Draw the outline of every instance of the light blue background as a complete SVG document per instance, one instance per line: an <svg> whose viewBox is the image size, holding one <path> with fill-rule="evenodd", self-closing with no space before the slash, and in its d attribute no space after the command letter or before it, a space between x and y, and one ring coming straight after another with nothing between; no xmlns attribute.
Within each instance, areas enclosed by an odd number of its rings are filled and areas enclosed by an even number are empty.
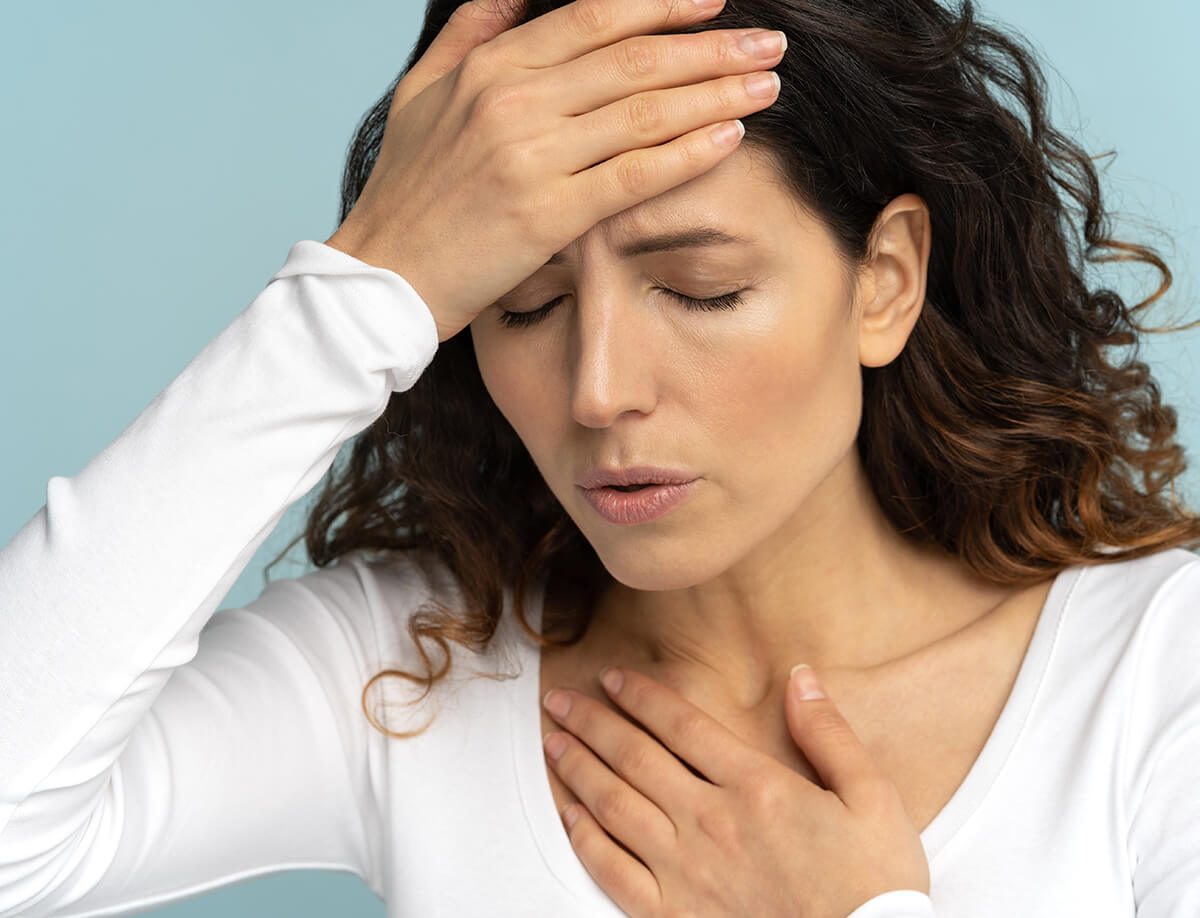
<svg viewBox="0 0 1200 918"><path fill-rule="evenodd" d="M270 3L230 0L185 4L148 0L18 3L0 2L0 202L0 250L4 287L0 333L0 424L4 439L0 542L6 542L44 503L46 482L53 475L73 475L124 428L212 337L249 304L300 238L324 240L336 226L338 187L347 145L357 121L404 63L424 12L416 0ZM980 9L1021 29L1051 62L1052 116L1094 155L1116 149L1101 172L1119 219L1117 236L1158 246L1177 276L1167 310L1152 314L1151 325L1177 316L1200 317L1200 180L1197 176L1200 64L1193 43L1200 26L1200 6L1192 0L989 0ZM340 874L292 872L255 880L154 912L175 917L383 916L384 908L357 878ZM1200 331L1153 337L1144 352L1178 414L1189 455L1200 449L1200 385L1194 361ZM290 511L229 594L223 608L246 604L262 589L262 568L301 526L303 501ZM1148 270L1104 275L1132 304L1150 294L1158 277ZM298 547L271 575L273 579L305 572ZM1188 471L1183 496L1197 493L1200 470Z"/></svg>

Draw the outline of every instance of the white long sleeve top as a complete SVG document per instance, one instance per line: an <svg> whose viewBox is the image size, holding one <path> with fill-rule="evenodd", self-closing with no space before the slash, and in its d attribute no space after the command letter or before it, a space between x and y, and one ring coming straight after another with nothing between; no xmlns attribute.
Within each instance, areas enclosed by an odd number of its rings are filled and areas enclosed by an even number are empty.
<svg viewBox="0 0 1200 918"><path fill-rule="evenodd" d="M118 915L164 905L258 875L304 868L351 871L386 903L388 916L621 916L577 858L557 816L542 756L537 648L516 626L509 597L499 632L482 655L450 643L456 666L427 702L406 708L407 682L385 678L371 696L388 706L375 712L393 731L433 724L415 739L394 740L368 725L360 694L370 675L389 667L423 670L406 631L408 616L430 596L454 605L458 587L444 569L422 570L411 555L387 566L355 553L303 577L273 581L252 604L214 614L226 593L288 507L318 483L343 443L380 416L392 392L410 389L437 352L437 331L428 307L403 278L314 241L301 241L251 305L210 342L123 432L72 478L51 477L45 505L0 552L0 918ZM1200 905L1200 564L1190 551L1169 550L1138 560L1066 569L1056 578L1008 702L965 782L921 835L931 867L932 891L893 890L864 903L851 918L1127 918L1196 918ZM533 597L532 624L540 623L542 582ZM478 672L510 673L508 681L470 678Z"/></svg>

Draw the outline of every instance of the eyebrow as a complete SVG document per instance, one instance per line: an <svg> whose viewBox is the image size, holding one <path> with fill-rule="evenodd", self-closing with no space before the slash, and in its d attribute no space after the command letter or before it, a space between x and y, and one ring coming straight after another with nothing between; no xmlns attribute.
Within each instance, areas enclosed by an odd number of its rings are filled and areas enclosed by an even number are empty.
<svg viewBox="0 0 1200 918"><path fill-rule="evenodd" d="M741 235L728 233L710 226L701 225L690 227L681 231L670 232L641 237L625 243L618 249L618 255L627 259L642 255L685 248L712 246L733 244L752 245L752 240ZM558 265L567 261L562 252L558 252L547 261L545 265Z"/></svg>

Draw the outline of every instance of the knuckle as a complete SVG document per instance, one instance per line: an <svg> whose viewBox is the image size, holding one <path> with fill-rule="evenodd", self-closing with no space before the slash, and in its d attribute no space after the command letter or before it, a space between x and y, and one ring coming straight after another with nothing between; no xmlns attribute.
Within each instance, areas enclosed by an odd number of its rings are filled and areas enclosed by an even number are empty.
<svg viewBox="0 0 1200 918"><path fill-rule="evenodd" d="M594 704L585 704L573 703L568 718L570 731L578 737L594 736L597 726L602 727L602 723L598 725Z"/></svg>
<svg viewBox="0 0 1200 918"><path fill-rule="evenodd" d="M696 714L688 711L671 715L667 726L668 736L682 744L686 744L699 738L699 731L701 727L701 720Z"/></svg>
<svg viewBox="0 0 1200 918"><path fill-rule="evenodd" d="M655 683L642 677L637 672L626 676L625 686L623 690L629 706L637 710L644 710L653 703L657 687Z"/></svg>
<svg viewBox="0 0 1200 918"><path fill-rule="evenodd" d="M453 9L443 30L445 32L456 30L462 30L471 28L475 20L473 13L474 4L471 0L462 3Z"/></svg>
<svg viewBox="0 0 1200 918"><path fill-rule="evenodd" d="M713 150L714 145L711 140L707 138L694 137L679 145L679 156L684 166L690 171L701 169L712 162Z"/></svg>
<svg viewBox="0 0 1200 918"><path fill-rule="evenodd" d="M716 101L722 110L729 110L738 109L746 104L746 94L744 84L744 77L739 76L728 80L722 80L715 84L713 91Z"/></svg>
<svg viewBox="0 0 1200 918"><path fill-rule="evenodd" d="M747 785L746 793L750 806L758 813L777 813L785 801L785 795L778 783L769 780L751 779Z"/></svg>
<svg viewBox="0 0 1200 918"><path fill-rule="evenodd" d="M571 845L586 862L593 859L593 853L600 847L600 840L605 834L602 828L598 829L589 822L578 824L570 831Z"/></svg>
<svg viewBox="0 0 1200 918"><path fill-rule="evenodd" d="M830 736L839 737L845 733L846 725L841 716L832 710L824 709L814 713L809 717L808 729L819 736L826 737Z"/></svg>
<svg viewBox="0 0 1200 918"><path fill-rule="evenodd" d="M450 20L462 23L474 21L473 11L477 8L473 0L468 0L458 5L451 13Z"/></svg>
<svg viewBox="0 0 1200 918"><path fill-rule="evenodd" d="M524 188L529 185L529 177L536 175L538 154L533 145L528 142L515 141L500 145L490 167L492 180L501 188L512 190Z"/></svg>
<svg viewBox="0 0 1200 918"><path fill-rule="evenodd" d="M728 844L735 839L737 831L737 821L727 809L712 806L701 808L697 814L697 825L704 834L715 841L720 845Z"/></svg>
<svg viewBox="0 0 1200 918"><path fill-rule="evenodd" d="M526 103L526 92L519 84L501 84L492 82L480 89L475 100L474 112L487 118L495 118L507 123L514 118L514 109Z"/></svg>
<svg viewBox="0 0 1200 918"><path fill-rule="evenodd" d="M639 83L655 72L657 65L656 55L650 43L642 38L626 41L614 47L613 52L614 63L620 76L630 82Z"/></svg>
<svg viewBox="0 0 1200 918"><path fill-rule="evenodd" d="M639 743L627 743L618 748L614 757L614 763L623 774L630 775L638 774L647 769L648 764L645 746Z"/></svg>
<svg viewBox="0 0 1200 918"><path fill-rule="evenodd" d="M593 39L608 32L613 27L613 6L603 0L579 0L568 7L573 17L572 24L579 32L581 37Z"/></svg>
<svg viewBox="0 0 1200 918"><path fill-rule="evenodd" d="M591 859L591 863L595 865L597 883L606 889L617 889L622 888L628 884L627 869L623 863L616 858L599 856L601 852L597 850L597 855ZM603 838L603 835L597 835L598 840Z"/></svg>
<svg viewBox="0 0 1200 918"><path fill-rule="evenodd" d="M707 31L706 35L709 39L710 45L706 50L706 58L710 60L715 59L719 69L723 71L734 66L741 67L745 59L745 55L741 47L739 35L735 33L723 35Z"/></svg>
<svg viewBox="0 0 1200 918"><path fill-rule="evenodd" d="M657 0L663 20L670 21L679 19L681 14L685 17L688 15L686 7L677 0Z"/></svg>
<svg viewBox="0 0 1200 918"><path fill-rule="evenodd" d="M467 87L481 86L485 84L492 67L489 54L486 45L472 47L463 57L457 66L458 76L458 83Z"/></svg>
<svg viewBox="0 0 1200 918"><path fill-rule="evenodd" d="M650 183L651 172L645 154L628 154L618 160L615 169L616 178L622 190L629 195L641 196Z"/></svg>
<svg viewBox="0 0 1200 918"><path fill-rule="evenodd" d="M602 820L609 822L618 821L626 814L628 807L627 797L616 789L608 789L599 793L595 799L596 814L601 816Z"/></svg>
<svg viewBox="0 0 1200 918"><path fill-rule="evenodd" d="M639 138L644 138L655 134L662 126L665 116L661 103L648 96L639 96L630 100L626 107L626 119L630 130Z"/></svg>

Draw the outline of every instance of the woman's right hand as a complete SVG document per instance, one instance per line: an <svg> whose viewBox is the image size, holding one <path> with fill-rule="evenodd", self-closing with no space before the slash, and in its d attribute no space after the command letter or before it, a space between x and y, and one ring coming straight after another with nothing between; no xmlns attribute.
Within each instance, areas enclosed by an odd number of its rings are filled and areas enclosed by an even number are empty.
<svg viewBox="0 0 1200 918"><path fill-rule="evenodd" d="M760 98L748 93L744 76L779 64L782 50L762 58L741 50L741 29L665 35L651 33L693 25L718 12L674 0L578 0L512 29L519 11L506 16L492 11L491 0L472 0L457 8L427 51L398 84L393 95L378 158L357 202L327 244L404 277L433 312L440 342L447 340L596 223L704 173L737 147L718 144L710 134L712 125L748 115L774 102L777 89Z"/></svg>

